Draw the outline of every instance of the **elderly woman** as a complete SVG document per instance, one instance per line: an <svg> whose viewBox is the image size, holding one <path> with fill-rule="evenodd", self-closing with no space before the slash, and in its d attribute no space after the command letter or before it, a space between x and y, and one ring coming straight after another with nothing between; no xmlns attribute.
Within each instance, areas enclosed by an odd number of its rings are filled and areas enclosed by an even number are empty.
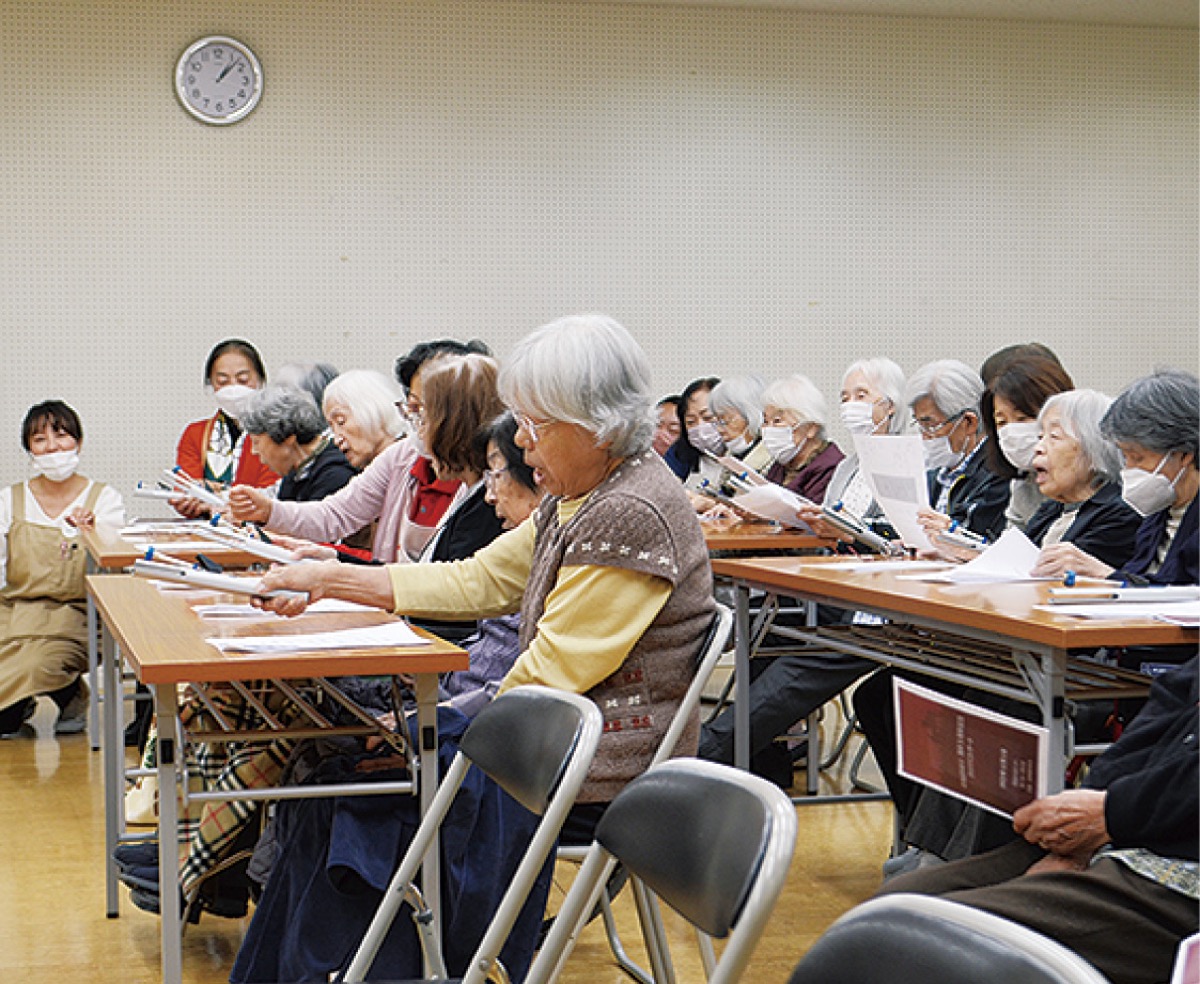
<svg viewBox="0 0 1200 984"><path fill-rule="evenodd" d="M741 461L746 467L761 472L771 464L771 456L761 442L764 382L760 377L751 375L724 379L709 394L708 404L725 453Z"/></svg>
<svg viewBox="0 0 1200 984"><path fill-rule="evenodd" d="M1044 346L1018 346L1007 355L1005 361L994 367L981 401L982 422L989 439L986 448L990 468L996 474L1010 480L1010 502L1005 514L1006 525L1024 529L1035 511L1044 503L1045 499L1038 487L1032 468L1033 456L1040 434L1037 418L1049 397L1074 389L1071 378L1056 359L1043 354Z"/></svg>
<svg viewBox="0 0 1200 984"><path fill-rule="evenodd" d="M178 443L175 462L184 473L213 487L224 488L237 484L260 488L271 487L279 478L246 445L239 419L242 410L254 392L266 384L266 372L261 356L253 345L241 339L227 339L215 345L207 357L204 369L204 380L218 408L214 417L193 422L186 427ZM192 497L182 497L170 503L181 514L193 519L210 513L209 506Z"/></svg>
<svg viewBox="0 0 1200 984"><path fill-rule="evenodd" d="M38 695L49 695L60 710L55 733L76 733L84 729L88 694L80 675L87 667L87 629L85 613L85 555L78 542L78 528L98 523L115 528L124 524L124 507L119 493L76 472L84 435L78 414L65 403L52 399L29 408L22 425L21 439L35 476L0 491L0 737L15 736L33 713Z"/></svg>
<svg viewBox="0 0 1200 984"><path fill-rule="evenodd" d="M827 409L825 398L807 377L797 374L773 382L764 392L762 441L773 462L765 476L768 480L784 486L817 504L821 504L835 469L845 456L837 446L826 437Z"/></svg>
<svg viewBox="0 0 1200 984"><path fill-rule="evenodd" d="M465 562L416 568L360 568L329 564L297 565L268 574L263 586L307 591L310 602L328 596L352 599L412 615L465 617L522 612L521 652L502 689L535 682L589 695L603 711L607 728L580 799L589 822L628 780L644 771L688 685L692 663L714 610L708 558L699 524L683 490L651 448L649 369L645 355L624 328L603 315L569 317L545 326L519 343L501 374L501 391L520 423L516 438L547 497L532 518ZM284 614L299 614L305 603L293 598L272 600L264 604ZM681 752L696 747L695 721L684 736Z"/></svg>
<svg viewBox="0 0 1200 984"><path fill-rule="evenodd" d="M990 469L984 449L987 440L981 424L980 402L985 388L979 374L958 360L940 360L921 367L909 378L908 401L914 422L921 434L929 477L932 509L921 512L922 525L931 536L956 522L979 535L993 537L1002 531L1009 493L1008 482Z"/></svg>
<svg viewBox="0 0 1200 984"><path fill-rule="evenodd" d="M345 486L356 472L343 453L325 433L326 422L312 397L306 392L286 386L269 386L255 392L242 411L241 424L246 434L250 436L253 450L272 471L283 476L276 497L286 501L311 501L323 499Z"/></svg>
<svg viewBox="0 0 1200 984"><path fill-rule="evenodd" d="M1119 482L1120 456L1117 446L1101 434L1100 423L1113 400L1093 390L1075 390L1048 398L1039 416L1040 437L1032 457L1032 469L1041 494L1048 500L1032 516L1025 531L1031 540L1045 550L1066 541L1114 566L1122 565L1132 554L1140 517L1121 499Z"/></svg>
<svg viewBox="0 0 1200 984"><path fill-rule="evenodd" d="M1044 548L1034 574L1059 577L1069 569L1086 576L1114 579L1133 584L1198 584L1197 497L1200 481L1198 466L1200 422L1200 384L1192 373L1167 368L1136 381L1111 404L1101 423L1101 432L1116 443L1126 466L1121 475L1123 500L1142 517L1137 530L1133 555L1123 564L1108 563L1074 543L1066 542Z"/></svg>
<svg viewBox="0 0 1200 984"><path fill-rule="evenodd" d="M273 531L317 541L335 540L370 523L377 523L372 546L372 558L385 563L418 561L453 505L466 496L468 490L459 479L438 476L426 450L415 437L423 408L423 368L432 358L446 351L439 343L421 343L401 361L407 381L405 406L414 435L386 447L357 478L338 493L319 503L295 504L277 502L243 489L231 495L231 510L236 520L261 522ZM339 436L339 416L330 398L348 399L348 392L340 385L348 374L341 375L326 392L327 414L336 439L353 465L357 459L347 436ZM476 430L493 414L476 417L473 424Z"/></svg>

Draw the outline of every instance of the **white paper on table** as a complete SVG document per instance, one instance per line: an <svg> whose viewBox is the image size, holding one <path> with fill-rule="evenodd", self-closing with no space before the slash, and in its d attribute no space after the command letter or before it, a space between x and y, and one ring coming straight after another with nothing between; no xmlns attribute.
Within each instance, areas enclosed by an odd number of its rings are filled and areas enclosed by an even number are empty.
<svg viewBox="0 0 1200 984"><path fill-rule="evenodd" d="M813 506L811 502L805 498L780 485L769 483L749 490L734 497L734 502L741 508L759 517L775 521L790 527L806 530L810 528L797 516L797 510L804 506Z"/></svg>
<svg viewBox="0 0 1200 984"><path fill-rule="evenodd" d="M1200 625L1200 601L1124 602L1115 601L1110 603L1101 602L1071 605L1056 604L1035 606L1039 611L1097 620L1144 619L1154 619L1184 626Z"/></svg>
<svg viewBox="0 0 1200 984"><path fill-rule="evenodd" d="M859 459L859 467L878 505L906 545L918 549L934 549L917 519L917 510L929 507L929 490L921 438L916 435L854 435L854 443Z"/></svg>
<svg viewBox="0 0 1200 984"><path fill-rule="evenodd" d="M283 617L247 604L211 604L192 607L194 612L201 618L251 618L270 619ZM324 598L308 606L299 618L303 618L309 614L380 611L376 608L340 599Z"/></svg>
<svg viewBox="0 0 1200 984"><path fill-rule="evenodd" d="M1029 572L1036 563L1040 550L1023 532L1015 528L1010 528L1004 532L998 540L972 561L948 571L929 575L909 576L924 580L951 583L998 583L1057 579L1033 577Z"/></svg>
<svg viewBox="0 0 1200 984"><path fill-rule="evenodd" d="M278 636L210 638L205 641L224 652L272 653L345 649L386 648L429 645L431 640L416 634L405 621L396 621L373 626L325 632Z"/></svg>
<svg viewBox="0 0 1200 984"><path fill-rule="evenodd" d="M820 569L824 570L829 569L859 572L884 571L941 571L953 566L951 562L932 560L886 560L878 561L850 560L824 563L820 564Z"/></svg>

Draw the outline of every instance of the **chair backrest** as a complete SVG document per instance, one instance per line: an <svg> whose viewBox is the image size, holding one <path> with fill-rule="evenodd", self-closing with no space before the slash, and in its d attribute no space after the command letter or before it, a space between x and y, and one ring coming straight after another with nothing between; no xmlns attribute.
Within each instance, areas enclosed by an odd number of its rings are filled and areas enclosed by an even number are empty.
<svg viewBox="0 0 1200 984"><path fill-rule="evenodd" d="M789 984L927 984L932 981L947 984L1108 984L1107 979L1078 955L1032 929L990 913L939 897L899 893L873 899L845 913L813 946L794 970Z"/></svg>
<svg viewBox="0 0 1200 984"><path fill-rule="evenodd" d="M691 759L675 759L652 768L621 791L608 808L596 829L597 843L692 924L712 936L729 938L710 982L738 980L785 881L795 844L796 808L778 787L756 776L723 765Z"/></svg>
<svg viewBox="0 0 1200 984"><path fill-rule="evenodd" d="M533 813L542 815L559 786L582 734L588 712L583 705L595 703L585 698L563 699L576 696L539 687L524 687L515 689L485 706L471 723L461 739L460 751L510 795Z"/></svg>
<svg viewBox="0 0 1200 984"><path fill-rule="evenodd" d="M481 768L509 794L542 818L480 943L463 980L469 984L483 981L504 944L573 804L594 757L602 730L602 715L595 703L584 696L529 684L501 694L475 718L465 732L456 755L407 850L364 937L342 980L350 983L363 981L447 812L471 763Z"/></svg>

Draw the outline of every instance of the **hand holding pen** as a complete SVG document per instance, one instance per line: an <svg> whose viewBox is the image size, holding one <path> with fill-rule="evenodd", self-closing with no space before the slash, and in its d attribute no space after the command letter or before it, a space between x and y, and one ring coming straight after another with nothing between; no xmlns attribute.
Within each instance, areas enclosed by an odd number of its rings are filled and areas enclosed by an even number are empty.
<svg viewBox="0 0 1200 984"><path fill-rule="evenodd" d="M1066 578L1068 574L1072 575L1070 580L1080 577L1106 579L1113 574L1114 568L1107 565L1068 542L1059 542L1042 549L1034 566L1030 572L1032 576L1043 577Z"/></svg>

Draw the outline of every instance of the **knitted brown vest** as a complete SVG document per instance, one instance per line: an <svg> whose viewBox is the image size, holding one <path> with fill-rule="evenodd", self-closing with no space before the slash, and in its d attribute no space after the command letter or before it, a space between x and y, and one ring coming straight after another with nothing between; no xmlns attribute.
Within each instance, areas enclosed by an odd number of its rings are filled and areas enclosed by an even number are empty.
<svg viewBox="0 0 1200 984"><path fill-rule="evenodd" d="M674 587L668 601L617 672L587 692L603 712L604 729L597 755L579 797L579 802L606 802L648 766L690 682L698 652L714 613L711 571L700 525L682 486L657 455L650 451L624 461L591 495L573 518L560 528L557 519L557 499L544 500L536 514L537 539L521 611L521 649L528 647L561 567L592 565L620 567L664 577ZM688 725L675 754L694 755L698 736L698 717ZM605 597L588 598L588 604L605 605Z"/></svg>

